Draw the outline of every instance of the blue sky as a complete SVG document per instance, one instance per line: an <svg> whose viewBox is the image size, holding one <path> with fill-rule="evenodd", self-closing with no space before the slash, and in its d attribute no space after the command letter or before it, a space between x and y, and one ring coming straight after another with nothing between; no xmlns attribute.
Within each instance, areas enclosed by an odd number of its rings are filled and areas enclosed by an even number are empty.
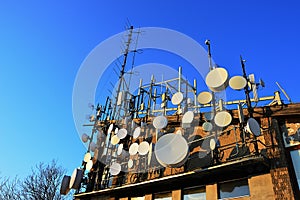
<svg viewBox="0 0 300 200"><path fill-rule="evenodd" d="M75 127L72 112L72 98L73 86L76 76L81 64L88 54L102 41L124 30L127 19L136 27L162 27L176 30L185 34L202 44L209 38L212 42L212 52L215 62L227 68L231 75L241 74L239 59L240 53L247 61L246 65L248 73L255 73L256 77L262 77L266 84L266 88L261 91L261 95L272 95L277 88L275 81L279 82L290 96L295 103L300 101L298 85L298 79L300 70L298 62L300 41L300 17L298 1L223 1L199 1L195 0L185 1L174 0L126 1L30 1L0 1L0 8L0 149L1 157L0 176L14 176L25 177L30 171L32 166L40 162L49 162L53 159L57 159L59 163L67 169L69 174L81 164L85 149L81 142ZM143 63L142 54L139 63ZM149 62L146 57L144 62Z"/></svg>

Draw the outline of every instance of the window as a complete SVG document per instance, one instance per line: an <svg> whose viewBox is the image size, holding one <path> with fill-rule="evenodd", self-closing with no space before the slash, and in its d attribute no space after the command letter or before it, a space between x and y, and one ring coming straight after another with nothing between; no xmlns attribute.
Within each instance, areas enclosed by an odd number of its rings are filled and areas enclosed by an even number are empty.
<svg viewBox="0 0 300 200"><path fill-rule="evenodd" d="M154 195L154 200L172 200L172 193L170 192L166 193L159 193Z"/></svg>
<svg viewBox="0 0 300 200"><path fill-rule="evenodd" d="M290 154L291 156L294 169L294 171L296 175L297 180L299 189L300 189L300 149L298 150L294 150L290 152Z"/></svg>
<svg viewBox="0 0 300 200"><path fill-rule="evenodd" d="M249 196L250 194L249 188L248 181L247 179L241 179L243 180L238 180L221 183L219 185L219 198L222 199L238 197L245 196Z"/></svg>
<svg viewBox="0 0 300 200"><path fill-rule="evenodd" d="M183 192L183 200L206 200L206 192L205 187L197 187L199 188L185 189Z"/></svg>
<svg viewBox="0 0 300 200"><path fill-rule="evenodd" d="M130 200L144 200L146 198L144 197L131 197Z"/></svg>

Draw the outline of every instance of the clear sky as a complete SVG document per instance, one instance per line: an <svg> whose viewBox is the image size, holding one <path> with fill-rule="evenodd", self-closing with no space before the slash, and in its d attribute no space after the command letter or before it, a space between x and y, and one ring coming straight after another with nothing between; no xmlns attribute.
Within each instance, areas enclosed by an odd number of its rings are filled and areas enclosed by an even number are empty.
<svg viewBox="0 0 300 200"><path fill-rule="evenodd" d="M266 84L266 88L260 92L264 95L272 95L277 88L276 81L280 83L295 103L300 101L298 81L300 69L298 62L300 41L300 22L299 1L261 1L257 0L245 1L209 1L189 0L185 1L173 0L155 0L101 1L97 0L85 1L14 1L1 0L0 5L0 135L0 176L23 177L30 173L31 167L40 162L49 162L54 158L71 173L75 167L79 166L86 150L83 145L75 128L72 111L72 99L73 85L78 71L83 61L89 53L102 41L113 35L123 31L127 20L135 27L162 27L172 29L186 34L204 46L205 39L210 39L212 43L212 52L215 62L225 67L234 75L241 74L239 59L240 53L247 61L246 66L249 73L255 73L256 77L262 77Z"/></svg>

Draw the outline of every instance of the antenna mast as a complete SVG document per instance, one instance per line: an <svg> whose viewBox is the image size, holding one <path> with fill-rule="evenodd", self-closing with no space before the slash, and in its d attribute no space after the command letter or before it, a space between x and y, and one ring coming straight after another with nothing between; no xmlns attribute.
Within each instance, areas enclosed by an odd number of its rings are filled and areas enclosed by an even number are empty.
<svg viewBox="0 0 300 200"><path fill-rule="evenodd" d="M133 26L130 26L128 37L128 39L126 43L126 48L124 54L124 59L122 64L122 68L120 72L119 79L118 88L117 86L115 102L113 110L113 114L112 115L113 119L115 118L117 107L117 103L120 93L121 86L123 82L123 77L125 73L125 68L127 60L127 58L129 51L130 46L132 38L133 28ZM121 106L120 107L121 109Z"/></svg>

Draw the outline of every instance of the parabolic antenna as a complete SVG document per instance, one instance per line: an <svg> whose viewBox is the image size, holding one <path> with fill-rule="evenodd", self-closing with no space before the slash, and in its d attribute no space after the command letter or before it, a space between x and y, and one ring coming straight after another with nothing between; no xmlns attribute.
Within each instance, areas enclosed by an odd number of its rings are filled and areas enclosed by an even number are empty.
<svg viewBox="0 0 300 200"><path fill-rule="evenodd" d="M178 93L175 93L172 97L171 101L173 105L178 105L182 102L183 98L183 94L180 92L176 92Z"/></svg>
<svg viewBox="0 0 300 200"><path fill-rule="evenodd" d="M111 164L109 172L110 172L110 174L114 176L119 174L121 170L121 165L119 163L115 162Z"/></svg>
<svg viewBox="0 0 300 200"><path fill-rule="evenodd" d="M114 135L111 139L111 144L114 145L118 144L120 140L120 138L116 135Z"/></svg>
<svg viewBox="0 0 300 200"><path fill-rule="evenodd" d="M89 136L85 133L81 135L83 136L81 138L84 143L85 143L89 140Z"/></svg>
<svg viewBox="0 0 300 200"><path fill-rule="evenodd" d="M129 159L127 165L128 163L128 168L131 169L132 168L134 163L132 159Z"/></svg>
<svg viewBox="0 0 300 200"><path fill-rule="evenodd" d="M108 129L108 133L109 135L112 131L114 127L114 124L110 124L110 125Z"/></svg>
<svg viewBox="0 0 300 200"><path fill-rule="evenodd" d="M210 149L213 150L214 150L216 146L216 142L214 138L210 139Z"/></svg>
<svg viewBox="0 0 300 200"><path fill-rule="evenodd" d="M135 139L139 137L141 131L141 127L136 127L133 133L133 138Z"/></svg>
<svg viewBox="0 0 300 200"><path fill-rule="evenodd" d="M92 169L93 165L93 161L91 160L89 160L86 165L86 170L89 171Z"/></svg>
<svg viewBox="0 0 300 200"><path fill-rule="evenodd" d="M218 112L215 117L214 120L216 125L220 127L224 127L229 125L230 124L232 120L232 116L226 111L220 111L222 112Z"/></svg>
<svg viewBox="0 0 300 200"><path fill-rule="evenodd" d="M84 155L84 160L83 158L84 162L88 162L91 158L91 154L92 153L88 152Z"/></svg>
<svg viewBox="0 0 300 200"><path fill-rule="evenodd" d="M194 118L194 113L191 111L189 111L185 113L182 118L182 123L184 124L188 124L192 123L192 122Z"/></svg>
<svg viewBox="0 0 300 200"><path fill-rule="evenodd" d="M62 180L62 181L60 189L60 194L64 195L68 194L69 190L70 192L70 186L69 188L70 182L71 177L66 175L65 175Z"/></svg>
<svg viewBox="0 0 300 200"><path fill-rule="evenodd" d="M181 135L177 134L170 133L160 137L155 146L155 153L157 160L161 165L166 166L174 167L184 163L181 162L184 161L188 154L188 146L187 142Z"/></svg>
<svg viewBox="0 0 300 200"><path fill-rule="evenodd" d="M164 116L158 116L154 118L153 122L153 126L157 129L162 129L166 127L168 123L168 121L166 117Z"/></svg>
<svg viewBox="0 0 300 200"><path fill-rule="evenodd" d="M199 93L198 97L197 98L198 102L201 104L207 104L211 102L212 98L212 94L210 92L206 91Z"/></svg>
<svg viewBox="0 0 300 200"><path fill-rule="evenodd" d="M76 168L73 172L70 180L69 188L76 189L78 189L80 185L83 175L83 170L81 169Z"/></svg>
<svg viewBox="0 0 300 200"><path fill-rule="evenodd" d="M256 136L260 136L261 132L259 123L253 118L249 118L247 122L246 130L252 134Z"/></svg>
<svg viewBox="0 0 300 200"><path fill-rule="evenodd" d="M228 77L228 73L226 69L222 68L216 68L212 70L207 74L207 75L205 80L206 84L209 88L211 90L215 92L219 92L223 90L227 87Z"/></svg>
<svg viewBox="0 0 300 200"><path fill-rule="evenodd" d="M144 141L140 143L138 149L139 155L146 155L149 151L149 143L146 141Z"/></svg>
<svg viewBox="0 0 300 200"><path fill-rule="evenodd" d="M130 145L129 150L129 154L132 155L136 155L138 151L139 145L136 143L134 143Z"/></svg>
<svg viewBox="0 0 300 200"><path fill-rule="evenodd" d="M123 144L120 144L118 147L117 151L117 155L121 155L123 150Z"/></svg>
<svg viewBox="0 0 300 200"><path fill-rule="evenodd" d="M204 115L205 119L209 121L213 119L214 117L213 112L208 112L204 113Z"/></svg>
<svg viewBox="0 0 300 200"><path fill-rule="evenodd" d="M213 126L210 122L204 122L202 125L203 130L208 132L212 130Z"/></svg>
<svg viewBox="0 0 300 200"><path fill-rule="evenodd" d="M127 135L127 130L125 128L121 128L123 129L120 129L117 133L118 138L120 139L124 139Z"/></svg>
<svg viewBox="0 0 300 200"><path fill-rule="evenodd" d="M236 90L240 90L244 89L247 84L247 80L242 76L236 76L232 77L229 81L229 85L232 89Z"/></svg>

